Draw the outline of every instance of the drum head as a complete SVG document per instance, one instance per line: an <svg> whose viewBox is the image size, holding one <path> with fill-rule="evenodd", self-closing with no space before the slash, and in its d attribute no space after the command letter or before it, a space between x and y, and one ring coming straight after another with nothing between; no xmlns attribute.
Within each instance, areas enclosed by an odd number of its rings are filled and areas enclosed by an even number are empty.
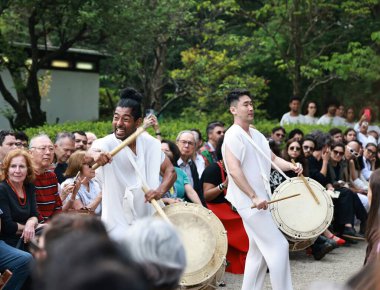
<svg viewBox="0 0 380 290"><path fill-rule="evenodd" d="M298 239L308 239L316 237L324 232L332 221L333 215L333 203L330 196L323 187L323 186L316 181L310 178L306 178L310 186L313 190L319 201L318 205L300 177L294 177L280 184L273 193L272 199L275 199L293 194L299 193L301 195L271 204L270 208L273 218L280 230L284 232L288 236Z"/></svg>
<svg viewBox="0 0 380 290"><path fill-rule="evenodd" d="M167 216L171 220L178 231L184 245L187 261L187 266L180 281L181 286L190 286L203 283L215 275L219 269L224 263L227 251L228 244L227 239L227 234L220 220L209 210L200 205L185 202L181 202L164 207L163 209Z"/></svg>

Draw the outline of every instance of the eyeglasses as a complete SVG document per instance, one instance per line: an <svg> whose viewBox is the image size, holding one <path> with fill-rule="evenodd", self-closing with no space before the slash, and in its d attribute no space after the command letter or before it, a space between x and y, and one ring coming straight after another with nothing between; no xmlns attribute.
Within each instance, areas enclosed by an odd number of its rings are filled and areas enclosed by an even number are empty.
<svg viewBox="0 0 380 290"><path fill-rule="evenodd" d="M83 165L87 165L90 169L94 166L95 163L90 163L92 164L87 163L83 163Z"/></svg>
<svg viewBox="0 0 380 290"><path fill-rule="evenodd" d="M347 147L351 155L355 156L356 158L360 156L361 155L350 147L348 145Z"/></svg>
<svg viewBox="0 0 380 290"><path fill-rule="evenodd" d="M275 136L282 138L286 136L285 135L280 133L276 133Z"/></svg>
<svg viewBox="0 0 380 290"><path fill-rule="evenodd" d="M293 151L297 151L297 152L301 150L301 148L296 146L292 146L288 148L290 149L289 150Z"/></svg>
<svg viewBox="0 0 380 290"><path fill-rule="evenodd" d="M344 154L344 152L342 151L333 150L334 154L338 156L343 156Z"/></svg>
<svg viewBox="0 0 380 290"><path fill-rule="evenodd" d="M195 145L194 142L190 141L182 140L178 140L178 143L179 141L182 145L186 146L184 145L189 145L187 146L191 147Z"/></svg>
<svg viewBox="0 0 380 290"><path fill-rule="evenodd" d="M314 151L314 147L305 145L303 147L304 152L305 151Z"/></svg>
<svg viewBox="0 0 380 290"><path fill-rule="evenodd" d="M38 150L36 151L41 152L43 153L47 151L48 149L50 152L54 152L54 147L52 146L42 146L38 147L31 147L32 150L32 148Z"/></svg>
<svg viewBox="0 0 380 290"><path fill-rule="evenodd" d="M371 151L373 150L366 148L368 149L366 149L368 153L372 155L376 154L376 151Z"/></svg>

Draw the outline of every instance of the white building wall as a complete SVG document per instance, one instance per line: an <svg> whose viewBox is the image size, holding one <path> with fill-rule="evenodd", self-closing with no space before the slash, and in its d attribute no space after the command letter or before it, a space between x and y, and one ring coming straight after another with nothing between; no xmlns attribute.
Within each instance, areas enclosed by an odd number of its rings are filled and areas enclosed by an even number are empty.
<svg viewBox="0 0 380 290"><path fill-rule="evenodd" d="M68 121L98 120L99 104L99 74L86 72L76 71L50 70L51 78L50 89L48 95L42 98L41 109L46 112L48 124L55 124L57 119L62 123ZM15 97L15 92L13 82L8 71L2 71L1 75L8 89ZM0 129L10 129L8 120L1 114L0 117ZM2 109L9 105L5 101L0 92L0 108ZM39 74L44 74L45 70L41 70Z"/></svg>

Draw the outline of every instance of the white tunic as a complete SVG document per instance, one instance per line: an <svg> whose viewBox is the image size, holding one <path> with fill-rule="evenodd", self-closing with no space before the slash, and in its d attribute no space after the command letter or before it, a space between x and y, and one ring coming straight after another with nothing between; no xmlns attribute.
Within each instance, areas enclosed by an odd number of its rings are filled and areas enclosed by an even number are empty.
<svg viewBox="0 0 380 290"><path fill-rule="evenodd" d="M124 236L127 229L136 219L148 216L152 214L154 210L151 204L145 202L145 195L141 187L142 183L128 157L129 153L135 161L143 177L151 189L155 189L159 186L159 182L160 167L165 158L164 154L161 150L161 145L159 141L145 132L136 139L136 156L129 147L126 147L113 157L112 163L96 169L96 177L102 188L102 218L111 237L118 240ZM100 139L95 140L91 148L100 149L104 151L109 152L120 144L122 141L116 138L114 134L112 134Z"/></svg>
<svg viewBox="0 0 380 290"><path fill-rule="evenodd" d="M304 123L304 116L300 114L297 116L291 116L289 111L282 116L280 123L281 126L289 124L300 124Z"/></svg>
<svg viewBox="0 0 380 290"><path fill-rule="evenodd" d="M227 146L232 153L241 163L241 167L250 185L259 197L268 200L270 192L268 192L271 166L269 161L271 157L271 153L269 145L264 135L255 129L250 128L250 135L258 147L263 151L265 155L269 157L269 160L265 159L253 146L246 138L243 134L247 134L239 125L232 125L226 132L222 149L223 158L225 159L225 151ZM233 206L239 210L250 206L252 202L248 196L239 188L230 176L226 197L226 199L230 201ZM229 172L227 164L226 165L227 172Z"/></svg>

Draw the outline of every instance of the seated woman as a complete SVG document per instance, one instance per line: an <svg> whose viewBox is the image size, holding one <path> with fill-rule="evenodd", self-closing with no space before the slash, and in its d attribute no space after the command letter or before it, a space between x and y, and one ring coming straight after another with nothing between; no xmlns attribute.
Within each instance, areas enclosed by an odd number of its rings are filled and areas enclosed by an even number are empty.
<svg viewBox="0 0 380 290"><path fill-rule="evenodd" d="M62 184L62 188L70 187L71 191L63 201L63 209L66 210L72 208L76 210L86 208L94 211L96 215L101 215L101 209L102 193L98 184L93 179L95 176L95 170L91 169L92 164L86 162L85 156L86 152L84 151L77 151L71 155L68 161L68 166L64 174L67 178ZM79 187L77 182L81 183ZM77 188L74 187L76 183Z"/></svg>
<svg viewBox="0 0 380 290"><path fill-rule="evenodd" d="M163 196L163 200L166 204L170 204L178 202L183 200L190 201L194 203L202 205L201 201L196 191L192 187L185 172L178 167L177 161L180 157L180 152L176 144L168 140L161 140L161 147L162 151L166 154L173 165L176 173L177 174L177 178L172 188L168 193Z"/></svg>
<svg viewBox="0 0 380 290"><path fill-rule="evenodd" d="M2 171L0 187L0 207L3 212L1 223L1 227L0 240L4 241L8 244L14 247L18 246L18 243L28 243L35 235L35 230L38 224L38 215L35 196L35 188L32 182L34 178L34 172L30 156L25 150L19 149L8 152L2 164ZM22 248L24 244L20 244L19 247Z"/></svg>
<svg viewBox="0 0 380 290"><path fill-rule="evenodd" d="M219 161L208 166L203 173L201 179L201 183L203 187L204 194L208 208L214 212L214 213L222 222L227 231L228 241L227 261L230 263L225 270L232 273L240 274L244 273L245 261L249 246L248 237L245 231L241 218L237 212L233 210L231 204L225 199L226 189L228 185L228 181L227 176L222 158L221 149L224 137L221 137L217 144L216 151L217 157Z"/></svg>

